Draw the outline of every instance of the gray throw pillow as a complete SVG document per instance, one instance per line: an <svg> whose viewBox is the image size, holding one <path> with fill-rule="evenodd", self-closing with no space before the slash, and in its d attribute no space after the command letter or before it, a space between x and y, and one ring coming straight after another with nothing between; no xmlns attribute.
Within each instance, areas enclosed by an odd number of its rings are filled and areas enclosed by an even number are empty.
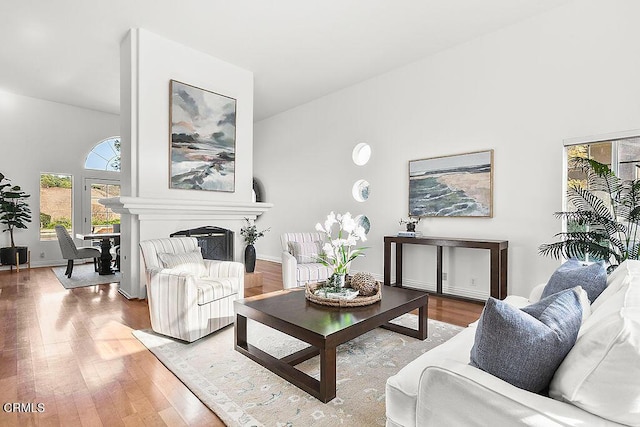
<svg viewBox="0 0 640 427"><path fill-rule="evenodd" d="M594 263L589 265L574 259L570 259L563 264L553 273L543 291L541 299L560 291L580 286L585 290L591 303L593 303L606 287L607 281L607 276L606 269L603 262Z"/></svg>
<svg viewBox="0 0 640 427"><path fill-rule="evenodd" d="M570 289L555 294L520 310L498 299L489 298L479 321L473 346L471 350L471 365L487 372L515 386L538 394L546 390L555 372L575 343L581 323L582 315L579 294L579 290Z"/></svg>

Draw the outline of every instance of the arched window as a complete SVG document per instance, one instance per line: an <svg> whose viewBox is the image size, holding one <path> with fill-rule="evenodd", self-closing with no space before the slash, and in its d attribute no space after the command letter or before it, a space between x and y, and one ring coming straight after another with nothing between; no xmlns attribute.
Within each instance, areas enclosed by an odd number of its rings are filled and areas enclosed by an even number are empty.
<svg viewBox="0 0 640 427"><path fill-rule="evenodd" d="M99 170L114 171L119 172L121 167L120 162L120 136L115 136L106 139L95 145L85 160L85 169Z"/></svg>

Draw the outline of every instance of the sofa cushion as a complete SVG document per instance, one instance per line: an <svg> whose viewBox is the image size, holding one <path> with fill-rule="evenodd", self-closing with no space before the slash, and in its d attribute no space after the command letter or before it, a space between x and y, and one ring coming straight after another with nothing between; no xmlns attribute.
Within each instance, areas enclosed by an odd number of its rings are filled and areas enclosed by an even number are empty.
<svg viewBox="0 0 640 427"><path fill-rule="evenodd" d="M184 272L195 275L197 277L203 277L208 273L200 250L182 253L158 253L158 257L164 268L174 269L179 272Z"/></svg>
<svg viewBox="0 0 640 427"><path fill-rule="evenodd" d="M239 281L237 277L231 278L214 278L216 279L204 278L198 279L196 283L197 289L197 301L198 305L202 305L210 303L219 299L225 298L238 292Z"/></svg>
<svg viewBox="0 0 640 427"><path fill-rule="evenodd" d="M553 273L543 291L541 299L558 292L580 286L587 292L590 301L593 303L607 285L607 274L603 262L588 264L572 259L564 263Z"/></svg>
<svg viewBox="0 0 640 427"><path fill-rule="evenodd" d="M575 343L582 318L579 289L570 289L552 295L522 309L518 309L505 302L489 297L477 327L474 344L471 350L471 365L481 369L517 387L537 393L545 390L559 365Z"/></svg>
<svg viewBox="0 0 640 427"><path fill-rule="evenodd" d="M289 251L299 264L304 263L317 263L318 257L322 252L322 244L320 241L306 242L296 242L292 241L288 243L289 247Z"/></svg>
<svg viewBox="0 0 640 427"><path fill-rule="evenodd" d="M558 369L550 385L550 396L556 399L563 400L601 417L616 422L640 427L640 345L640 261L626 261L616 269L607 289L598 299L591 316L582 327L575 345Z"/></svg>

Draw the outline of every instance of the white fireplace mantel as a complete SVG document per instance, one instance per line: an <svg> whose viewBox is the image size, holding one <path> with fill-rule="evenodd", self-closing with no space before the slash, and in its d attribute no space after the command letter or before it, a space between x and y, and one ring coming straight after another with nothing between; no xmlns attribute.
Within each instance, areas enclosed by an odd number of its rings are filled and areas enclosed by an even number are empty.
<svg viewBox="0 0 640 427"><path fill-rule="evenodd" d="M230 201L204 201L123 196L121 197L100 199L98 202L117 213L123 214L121 225L122 236L121 241L121 267L122 275L119 287L119 292L129 299L146 297L145 280L139 250L139 244L141 239L169 237L170 231L175 231L178 224L193 224L193 221L206 221L210 223L217 220L223 223L236 225L234 229L239 229L245 219L254 220L274 205L270 203L242 202ZM237 249L234 259L240 259L241 250Z"/></svg>
<svg viewBox="0 0 640 427"><path fill-rule="evenodd" d="M123 196L123 197L100 199L100 203L117 213L124 214L137 215L140 220L153 220L190 219L194 220L209 219L231 220L254 219L272 207L272 203L252 202L205 201L166 199L131 197Z"/></svg>

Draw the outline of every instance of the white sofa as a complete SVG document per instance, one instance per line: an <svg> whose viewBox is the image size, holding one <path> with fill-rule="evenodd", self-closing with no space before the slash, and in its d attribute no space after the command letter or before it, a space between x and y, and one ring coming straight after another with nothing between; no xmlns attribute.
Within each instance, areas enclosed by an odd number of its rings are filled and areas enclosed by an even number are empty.
<svg viewBox="0 0 640 427"><path fill-rule="evenodd" d="M445 343L415 359L386 382L386 427L403 426L513 426L517 425L540 426L612 426L625 425L640 426L640 261L626 261L608 277L606 290L590 305L590 314L583 321L576 343L556 372L550 386L550 397L525 391L469 364L476 331L476 322ZM538 286L528 298L509 296L505 301L519 308L539 300L542 289Z"/></svg>
<svg viewBox="0 0 640 427"><path fill-rule="evenodd" d="M140 247L144 263L150 314L152 328L155 332L189 342L194 341L235 322L234 301L244 296L244 265L238 262L209 260L203 260L195 237L177 237L141 241Z"/></svg>
<svg viewBox="0 0 640 427"><path fill-rule="evenodd" d="M316 262L311 258L303 259L304 262L298 262L292 250L290 243L295 242L303 244L317 242L323 242L325 237L325 233L312 232L299 233L285 233L281 235L282 255L282 267L283 287L287 289L303 286L310 282L317 282L327 280L333 272L331 268Z"/></svg>

